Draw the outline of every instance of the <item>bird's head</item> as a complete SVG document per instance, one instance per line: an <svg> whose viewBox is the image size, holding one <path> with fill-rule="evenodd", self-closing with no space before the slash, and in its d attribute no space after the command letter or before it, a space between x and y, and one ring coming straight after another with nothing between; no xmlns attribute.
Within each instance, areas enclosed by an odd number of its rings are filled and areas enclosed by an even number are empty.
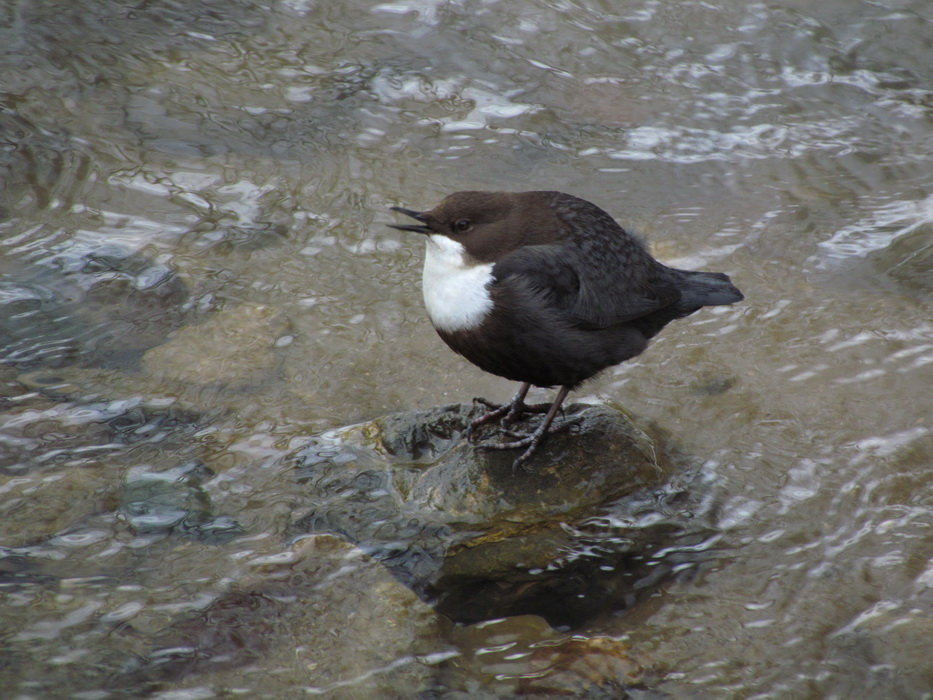
<svg viewBox="0 0 933 700"><path fill-rule="evenodd" d="M514 193L504 192L464 191L451 194L433 209L423 212L397 207L391 209L417 220L420 224L388 224L395 229L444 237L461 244L468 255L479 262L495 262L508 253L525 245L550 243L560 238L560 223L545 197L547 193L535 192Z"/></svg>

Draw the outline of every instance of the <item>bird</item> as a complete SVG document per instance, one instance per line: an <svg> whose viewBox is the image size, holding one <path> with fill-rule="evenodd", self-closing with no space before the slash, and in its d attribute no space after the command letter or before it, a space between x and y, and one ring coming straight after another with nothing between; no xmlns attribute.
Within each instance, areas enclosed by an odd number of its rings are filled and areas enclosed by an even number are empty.
<svg viewBox="0 0 933 700"><path fill-rule="evenodd" d="M423 212L393 205L392 210L413 219L418 223L387 224L393 228L427 236L422 279L423 301L432 325L447 346L486 372L521 383L511 402L499 406L480 399L491 411L473 420L466 435L497 418L507 425L530 411L546 413L536 429L508 441L483 443L485 449L524 450L514 461L514 470L525 464L549 434L563 427L552 424L569 392L607 368L633 358L645 350L650 339L673 320L692 314L703 307L734 304L745 298L725 273L690 271L667 266L652 257L641 240L625 231L607 212L582 198L556 191L499 192L495 191L461 191L448 195L434 208ZM551 404L525 405L529 387L559 387Z"/></svg>

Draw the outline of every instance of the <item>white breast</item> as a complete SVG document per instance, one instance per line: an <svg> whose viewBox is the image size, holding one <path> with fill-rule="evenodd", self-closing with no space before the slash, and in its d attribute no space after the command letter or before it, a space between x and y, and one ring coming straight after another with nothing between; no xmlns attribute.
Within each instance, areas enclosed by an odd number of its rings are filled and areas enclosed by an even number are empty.
<svg viewBox="0 0 933 700"><path fill-rule="evenodd" d="M423 295L428 314L433 324L437 329L449 332L474 328L481 324L493 305L487 286L492 279L493 264L475 264L470 260L461 244L445 236L435 234L428 237L423 275Z"/></svg>

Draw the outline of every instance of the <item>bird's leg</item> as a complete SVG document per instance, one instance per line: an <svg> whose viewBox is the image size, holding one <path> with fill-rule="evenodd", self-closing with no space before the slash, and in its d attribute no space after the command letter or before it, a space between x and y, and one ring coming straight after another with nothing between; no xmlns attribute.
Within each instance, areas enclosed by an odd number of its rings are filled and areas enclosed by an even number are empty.
<svg viewBox="0 0 933 700"><path fill-rule="evenodd" d="M525 410L524 400L530 388L530 383L523 383L518 391L508 404L497 405L480 398L473 400L493 409L481 416L471 421L467 433L470 434L478 428L483 425L504 416L503 420L513 420Z"/></svg>
<svg viewBox="0 0 933 700"><path fill-rule="evenodd" d="M471 425L471 430L501 417L501 423L505 425L517 421L524 413L546 413L551 407L551 403L524 404L524 399L530 388L530 383L523 383L518 393L512 398L508 404L496 404L481 397L475 397L472 402L481 404L493 410L475 419Z"/></svg>
<svg viewBox="0 0 933 700"><path fill-rule="evenodd" d="M504 450L509 449L528 448L513 462L513 469L516 470L531 457L548 433L552 432L551 425L570 390L569 386L562 386L550 407L547 414L539 426L531 433L515 441L502 443L485 443L480 446L489 449ZM566 426L560 426L559 429Z"/></svg>

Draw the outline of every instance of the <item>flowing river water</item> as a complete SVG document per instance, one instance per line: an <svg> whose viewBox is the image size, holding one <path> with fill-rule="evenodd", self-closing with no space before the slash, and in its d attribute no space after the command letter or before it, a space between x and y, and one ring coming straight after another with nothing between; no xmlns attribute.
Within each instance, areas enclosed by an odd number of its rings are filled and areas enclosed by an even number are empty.
<svg viewBox="0 0 933 700"><path fill-rule="evenodd" d="M106 697L145 692L176 698L317 694L366 698L374 676L388 678L398 697L508 696L541 670L518 654L505 671L481 666L493 649L450 627L406 650L399 628L373 616L371 636L351 624L372 580L361 575L322 584L321 644L298 664L301 646L254 656L234 673L171 677L134 688L114 681L182 615L201 612L252 568L288 553L287 526L294 504L277 485L279 460L314 434L390 413L512 393L514 387L471 366L442 346L425 317L420 298L421 240L386 227L392 205L427 209L452 190L558 189L589 199L644 236L656 257L681 267L727 272L747 296L743 304L704 311L669 326L643 355L584 384L576 398L618 406L663 428L702 468L714 536L697 544L703 560L640 606L601 615L573 633L615 639L650 669L633 692L648 697L928 697L933 693L931 488L933 381L933 7L927 0L712 2L505 0L194 0L33 2L0 0L0 682L3 697ZM282 629L259 626L239 645L263 650ZM322 681L322 667L354 658Z"/></svg>

